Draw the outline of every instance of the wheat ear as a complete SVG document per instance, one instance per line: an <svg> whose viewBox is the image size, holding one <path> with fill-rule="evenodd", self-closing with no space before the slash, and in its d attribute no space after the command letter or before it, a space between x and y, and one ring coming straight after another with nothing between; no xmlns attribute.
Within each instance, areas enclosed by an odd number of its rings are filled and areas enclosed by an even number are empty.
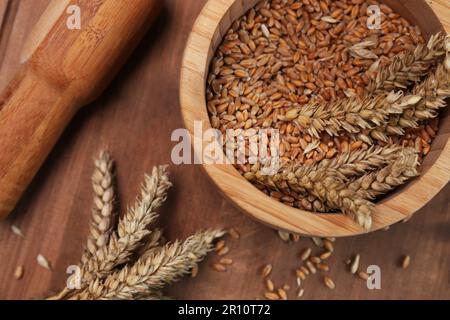
<svg viewBox="0 0 450 320"><path fill-rule="evenodd" d="M325 159L318 163L310 166L306 166L298 163L289 163L276 174L272 176L264 176L257 173L255 177L262 183L275 185L282 181L291 181L295 178L299 179L311 172L318 171L335 170L346 178L354 178L365 174L369 171L380 169L398 158L401 147L395 145L386 147L377 146L373 146L365 150L361 149L356 151L344 153L332 159Z"/></svg>
<svg viewBox="0 0 450 320"><path fill-rule="evenodd" d="M417 127L420 121L427 120L437 117L439 109L447 106L446 99L450 97L450 39L448 42L448 52L443 63L438 66L435 72L431 73L426 80L414 87L412 91L412 96L421 98L416 103L409 105L401 115L391 116L389 120L385 125L370 131L370 136L378 140L387 141L387 134L396 135L402 135L405 133L404 129Z"/></svg>
<svg viewBox="0 0 450 320"><path fill-rule="evenodd" d="M291 186L299 186L305 189L322 201L323 201L326 206L334 210L340 210L341 212L354 218L356 222L366 229L370 229L372 224L371 213L375 204L357 195L346 187L347 179L336 170L330 169L332 170L324 170L312 171L298 179L294 178L287 183Z"/></svg>
<svg viewBox="0 0 450 320"><path fill-rule="evenodd" d="M333 210L340 210L344 213L353 217L363 226L367 228L371 226L370 214L372 210L373 204L368 201L348 192L345 187L349 180L345 175L338 170L327 167L305 166L294 172L289 172L286 174L279 174L272 177L268 177L262 182L269 187L282 190L288 188L303 196L310 194L317 198L321 202L324 207Z"/></svg>
<svg viewBox="0 0 450 320"><path fill-rule="evenodd" d="M416 123L420 121L437 117L439 108L440 109L448 105L445 100L450 97L450 53L448 53L443 64L439 65L436 71L429 76L424 82L414 87L413 92L414 95L423 97L424 98L411 108L407 109L402 115L397 123L402 127L412 127L409 123L411 121Z"/></svg>
<svg viewBox="0 0 450 320"><path fill-rule="evenodd" d="M313 101L304 106L289 110L286 115L282 120L291 120L295 117L293 123L303 131L317 138L321 138L321 133L325 132L332 136L337 136L343 131L353 134L357 134L366 129L369 130L385 123L390 115L394 115L401 114L409 106L417 102L418 97L405 96L400 92L392 92L388 94L381 94L375 97L352 97L338 100L335 102L328 103L321 101Z"/></svg>
<svg viewBox="0 0 450 320"><path fill-rule="evenodd" d="M375 199L375 198L391 191L397 187L402 185L409 180L419 175L417 168L418 168L418 154L413 148L408 148L403 150L397 160L396 160L391 164L377 171L368 174L360 178L349 184L349 189L359 196L365 199Z"/></svg>
<svg viewBox="0 0 450 320"><path fill-rule="evenodd" d="M213 241L217 238L222 236L225 232L216 230L210 230L190 237L183 243L177 242L161 247L146 258L141 258L131 267L126 266L119 271L113 273L104 279L96 279L81 293L73 297L76 299L132 299L136 296L141 296L146 292L152 292L160 289L165 285L173 282L183 275L188 274L195 265L202 260L213 247Z"/></svg>
<svg viewBox="0 0 450 320"><path fill-rule="evenodd" d="M276 175L270 176L264 176L257 172L253 181L262 184L276 190L280 190L284 193L294 195L294 197L304 209L319 212L329 212L331 209L325 202L313 195L306 189L297 184L293 183L294 179L299 179L310 172L315 171L327 171L331 172L335 170L345 178L356 178L366 174L370 171L379 169L389 164L393 161L397 159L402 148L398 146L383 147L377 146L373 146L368 149L345 153L338 156L333 159L326 159L312 166L304 166L303 164L289 163L279 171Z"/></svg>
<svg viewBox="0 0 450 320"><path fill-rule="evenodd" d="M429 72L430 68L434 66L439 59L445 54L444 45L446 34L442 33L439 33L432 36L426 45L422 44L418 46L414 49L395 56L389 64L385 66L381 66L375 78L369 83L368 90L371 94L401 89L405 89L411 84L417 82Z"/></svg>
<svg viewBox="0 0 450 320"><path fill-rule="evenodd" d="M142 245L142 240L152 232L146 228L158 217L156 210L160 208L167 196L167 191L171 186L166 170L167 166L160 166L154 168L150 176L146 176L140 200L139 198L134 207L128 209L127 214L118 222L118 232L111 235L108 245L98 250L97 255L90 260L82 271L83 277L83 281L91 281L93 272L97 277L104 277L109 273L117 266L126 263L140 245Z"/></svg>
<svg viewBox="0 0 450 320"><path fill-rule="evenodd" d="M95 167L92 177L92 185L94 196L92 214L92 220L90 228L90 234L88 238L86 248L81 259L82 264L86 264L91 257L96 255L97 251L108 243L117 215L115 204L114 173L114 164L110 156L107 152L101 152L98 158L94 161Z"/></svg>
<svg viewBox="0 0 450 320"><path fill-rule="evenodd" d="M450 54L447 53L446 58L425 80L415 86L410 94L396 93L382 94L372 98L368 97L361 98L355 97L340 100L332 103L316 102L311 103L301 108L292 109L287 113L288 117L283 120L288 120L295 116L293 123L303 131L316 138L320 138L321 133L325 132L332 136L337 136L340 132L345 131L353 135L368 144L372 144L374 139L388 143L388 135L405 135L404 129L417 127L419 122L437 117L439 109L447 106L446 100L450 95Z"/></svg>

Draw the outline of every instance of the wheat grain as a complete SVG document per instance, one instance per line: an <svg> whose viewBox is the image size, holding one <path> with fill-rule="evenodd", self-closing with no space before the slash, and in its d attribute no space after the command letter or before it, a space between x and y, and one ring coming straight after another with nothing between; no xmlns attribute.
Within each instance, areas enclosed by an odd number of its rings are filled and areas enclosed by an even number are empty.
<svg viewBox="0 0 450 320"><path fill-rule="evenodd" d="M271 279L266 279L266 288L271 292L275 291L274 290L274 285Z"/></svg>
<svg viewBox="0 0 450 320"><path fill-rule="evenodd" d="M232 228L228 230L228 232L232 238L237 240L238 239L240 238L240 233L234 228Z"/></svg>
<svg viewBox="0 0 450 320"><path fill-rule="evenodd" d="M308 248L306 249L301 253L300 258L302 261L306 261L310 256L312 251L311 248Z"/></svg>
<svg viewBox="0 0 450 320"><path fill-rule="evenodd" d="M411 260L410 256L408 255L406 256L404 256L402 260L402 267L403 269L407 269L409 267Z"/></svg>
<svg viewBox="0 0 450 320"><path fill-rule="evenodd" d="M271 273L273 268L271 264L268 264L264 266L261 273L262 277L268 277Z"/></svg>
<svg viewBox="0 0 450 320"><path fill-rule="evenodd" d="M224 248L226 244L225 242L226 241L222 239L218 241L217 242L215 246L215 251L218 252Z"/></svg>
<svg viewBox="0 0 450 320"><path fill-rule="evenodd" d="M327 238L323 240L324 246L324 247L327 251L332 253L333 251L334 253L334 249L333 242L331 241Z"/></svg>
<svg viewBox="0 0 450 320"><path fill-rule="evenodd" d="M303 271L298 269L297 271L296 269L296 274L298 279L303 280L307 279L306 278L306 274Z"/></svg>
<svg viewBox="0 0 450 320"><path fill-rule="evenodd" d="M333 290L337 287L336 286L333 280L329 277L325 276L323 279L324 283L329 289Z"/></svg>
<svg viewBox="0 0 450 320"><path fill-rule="evenodd" d="M360 271L358 274L359 277L364 280L368 280L369 278L369 276L366 272Z"/></svg>
<svg viewBox="0 0 450 320"><path fill-rule="evenodd" d="M217 250L217 255L219 256L223 256L229 253L229 247L226 246L224 247L218 251Z"/></svg>
<svg viewBox="0 0 450 320"><path fill-rule="evenodd" d="M315 237L311 237L312 242L318 247L321 248L323 247L323 242L322 238Z"/></svg>
<svg viewBox="0 0 450 320"><path fill-rule="evenodd" d="M288 300L288 297L286 292L283 288L279 288L277 291L279 297L283 300Z"/></svg>
<svg viewBox="0 0 450 320"><path fill-rule="evenodd" d="M36 259L37 259L37 263L42 267L46 269L51 271L51 265L47 258L41 254L39 254Z"/></svg>
<svg viewBox="0 0 450 320"><path fill-rule="evenodd" d="M214 265L212 266L215 271L219 272L223 272L227 271L227 270L226 266L220 263L214 263L216 264L212 264Z"/></svg>
<svg viewBox="0 0 450 320"><path fill-rule="evenodd" d="M300 277L296 277L296 284L297 288L300 288L302 283L302 279Z"/></svg>
<svg viewBox="0 0 450 320"><path fill-rule="evenodd" d="M290 238L290 234L287 232L279 230L278 232L279 238L285 242L289 242Z"/></svg>
<svg viewBox="0 0 450 320"><path fill-rule="evenodd" d="M318 263L316 266L317 269L324 272L328 272L330 269L331 268L327 265L322 263Z"/></svg>
<svg viewBox="0 0 450 320"><path fill-rule="evenodd" d="M199 270L198 265L197 265L193 266L193 267L191 271L191 277L193 278L197 277Z"/></svg>
<svg viewBox="0 0 450 320"><path fill-rule="evenodd" d="M399 126L404 128L413 127L417 127L417 122L434 118L438 115L438 110L448 105L445 101L450 95L450 52L449 50L444 62L437 67L436 71L430 74L425 80L414 87L412 91L414 95L422 97L422 99L417 103L411 106L400 116L395 119ZM450 36L448 41L450 42ZM392 126L392 120L390 124Z"/></svg>
<svg viewBox="0 0 450 320"><path fill-rule="evenodd" d="M327 252L323 252L319 257L323 260L325 260L329 258L332 254L332 252L330 251L325 251Z"/></svg>
<svg viewBox="0 0 450 320"><path fill-rule="evenodd" d="M266 292L264 295L266 299L271 300L279 300L280 298L276 293L270 292Z"/></svg>
<svg viewBox="0 0 450 320"><path fill-rule="evenodd" d="M22 238L24 238L24 235L21 229L18 227L14 225L10 225L12 226L10 228L13 233Z"/></svg>
<svg viewBox="0 0 450 320"><path fill-rule="evenodd" d="M317 265L317 264L321 263L321 259L319 257L315 256L311 257L310 257L309 261L310 260L312 263Z"/></svg>
<svg viewBox="0 0 450 320"><path fill-rule="evenodd" d="M24 267L22 266L17 266L14 272L14 278L17 280L19 280L23 278L24 272Z"/></svg>
<svg viewBox="0 0 450 320"><path fill-rule="evenodd" d="M317 269L316 268L312 262L308 260L307 262L306 260L306 265L308 269L311 273L311 274L315 274L317 273Z"/></svg>
<svg viewBox="0 0 450 320"><path fill-rule="evenodd" d="M72 299L138 299L143 300L168 299L161 294L162 286L177 280L181 276L189 274L194 278L198 272L198 264L208 252L214 248L213 241L226 233L220 230L209 230L190 237L182 243L178 241L163 245L165 241L161 230L156 228L151 231L147 228L158 216L156 211L166 199L167 191L171 184L167 175L165 165L153 169L151 176L146 176L141 196L118 223L115 233L109 227L101 228L99 233L91 234L90 239L98 239L102 232L110 233L108 244L100 247L95 251L89 252L81 268L81 274L71 277L71 281L81 280L81 288L76 290L64 289L57 295L47 299L51 300ZM93 179L94 185L94 193L107 203L113 198L111 194L103 198L104 194L112 186L110 177L106 178L112 171L112 161L107 155L103 154L96 164L96 172ZM50 264L44 256L40 255L36 258L40 265L50 269ZM232 263L231 259L221 258L223 268ZM101 219L97 219L99 212L94 212L93 223L102 224ZM111 215L109 210L102 218ZM95 246L100 245L95 241L91 241Z"/></svg>
<svg viewBox="0 0 450 320"><path fill-rule="evenodd" d="M233 260L229 258L222 258L219 260L219 264L220 263L224 265L231 265L233 264Z"/></svg>
<svg viewBox="0 0 450 320"><path fill-rule="evenodd" d="M283 189L287 184L289 188L301 194L310 193L322 201L328 208L340 210L344 213L354 217L359 224L367 229L371 227L371 212L374 205L369 200L389 191L417 174L416 168L418 161L416 152L412 149L403 149L396 146L390 147L376 147L343 155L332 161L325 161L313 166L292 166L280 173L272 177L265 177L263 183L269 187ZM369 170L378 170L361 177L353 182L349 183L349 177L355 178ZM380 173L383 173L384 181L380 181ZM321 240L321 246L325 245ZM371 188L366 187L369 183Z"/></svg>
<svg viewBox="0 0 450 320"><path fill-rule="evenodd" d="M356 274L358 272L360 260L360 256L358 253L353 259L350 266L350 271L352 274Z"/></svg>

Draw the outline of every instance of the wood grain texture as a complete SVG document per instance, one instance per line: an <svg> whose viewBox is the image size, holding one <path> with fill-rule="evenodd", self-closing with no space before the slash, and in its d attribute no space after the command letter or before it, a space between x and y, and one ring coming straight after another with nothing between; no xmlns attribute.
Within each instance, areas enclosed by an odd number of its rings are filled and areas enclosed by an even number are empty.
<svg viewBox="0 0 450 320"><path fill-rule="evenodd" d="M183 127L178 100L178 83L182 54L191 28L205 1L195 0L167 0L164 13L119 77L100 99L76 116L37 176L16 210L7 221L0 223L0 299L37 299L59 291L65 284L67 266L78 262L88 231L92 195L90 191L90 176L93 169L92 159L102 148L108 148L117 161L120 198L123 208L134 199L144 173L156 164L169 163L171 149L175 144L169 140L172 130ZM305 299L410 299L425 298L450 299L450 187L448 186L408 223L396 225L386 232L377 232L369 235L338 240L335 254L329 262L332 268L330 273L338 288L332 292L323 286L319 276L305 282ZM200 229L219 226L236 228L243 234L240 240L229 240L230 256L235 262L227 273L216 273L209 267L218 257L210 256L201 266L198 278L183 280L168 290L167 294L178 298L199 299L250 299L261 298L264 291L258 272L265 263L274 263L274 280L277 285L288 283L294 285L293 270L299 265L298 254L304 248L311 245L310 239L303 239L297 244L285 244L276 236L275 232L245 216L224 199L198 166L172 166L170 170L175 185L162 212L161 226L165 228L168 239L183 238ZM4 87L18 69L20 48L24 38L47 5L48 0L23 0L16 4L18 8L14 19L7 19L12 25L7 26L11 33L1 36L0 45L7 49L0 70L0 86ZM369 291L365 284L347 273L344 260L358 252L362 255L361 265L378 264L382 271L382 291ZM55 271L49 272L36 265L36 257L40 252L52 262ZM412 255L411 267L405 272L398 267L399 259L404 254ZM14 268L19 265L25 265L25 276L20 282L13 279ZM10 224L19 225L25 234L25 239L20 239L9 231Z"/></svg>
<svg viewBox="0 0 450 320"><path fill-rule="evenodd" d="M0 3L0 33L2 29L2 28L8 5L8 0L5 0Z"/></svg>
<svg viewBox="0 0 450 320"><path fill-rule="evenodd" d="M209 141L203 141L202 137L194 134L195 123L201 123L205 131L211 129L206 106L205 87L209 66L213 55L223 37L232 23L259 1L256 0L209 0L199 15L187 44L182 64L180 97L182 113L186 127L190 132L194 146L204 146L200 150L206 150ZM271 226L304 235L328 237L339 237L363 234L367 231L356 223L351 217L339 214L315 214L307 211L289 207L263 194L249 182L231 165L204 164L204 169L221 191L240 208L254 218ZM421 176L376 204L373 214L372 231L380 230L411 216L445 187L450 180L450 144L448 132L450 125L450 119L444 114L436 141L442 141L432 145L430 156L421 168ZM427 38L443 29L440 22L425 0L412 0L404 2L385 0L383 1L419 27ZM203 151L199 151L198 158L203 159Z"/></svg>

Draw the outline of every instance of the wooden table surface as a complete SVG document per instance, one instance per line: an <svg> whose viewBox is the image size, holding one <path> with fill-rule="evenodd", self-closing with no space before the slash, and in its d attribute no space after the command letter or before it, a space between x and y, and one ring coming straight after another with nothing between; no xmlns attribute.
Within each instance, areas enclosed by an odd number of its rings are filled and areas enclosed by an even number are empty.
<svg viewBox="0 0 450 320"><path fill-rule="evenodd" d="M6 221L0 223L0 299L40 299L61 289L66 283L66 266L77 263L87 236L91 204L90 175L93 169L92 158L106 147L117 161L120 198L123 207L132 202L144 175L155 164L170 163L170 153L174 143L170 141L172 130L183 127L179 111L178 82L181 57L191 27L205 0L168 0L163 14L118 78L98 101L82 110L67 129L12 216ZM331 266L330 276L336 281L336 290L332 291L324 287L320 276L311 277L304 282L305 299L450 299L450 184L408 223L396 225L389 230L353 238L337 239L335 253L329 262ZM167 294L175 298L198 299L253 299L262 297L264 287L258 272L265 263L274 264L273 279L276 285L295 284L294 270L299 264L298 253L313 243L305 238L296 243L284 244L272 230L255 222L237 210L219 194L199 166L171 166L170 170L175 187L162 211L161 223L169 239L183 238L200 229L211 227L236 227L242 235L240 240L229 240L230 257L236 262L226 273L213 272L210 265L218 259L213 254L202 264L197 278L184 279L167 290ZM47 4L49 0L0 0L0 88L4 87L18 68L20 48L27 34ZM361 266L380 265L382 273L382 290L368 290L364 281L357 279L348 272L344 261L356 253L361 253ZM53 265L53 272L38 267L35 257L40 253L47 257ZM411 255L411 265L406 271L399 268L399 259L406 254ZM18 265L25 265L25 275L21 281L14 280L13 273ZM440 12L449 12L448 0L432 1ZM12 224L19 226L25 234L24 240L12 234L9 229Z"/></svg>

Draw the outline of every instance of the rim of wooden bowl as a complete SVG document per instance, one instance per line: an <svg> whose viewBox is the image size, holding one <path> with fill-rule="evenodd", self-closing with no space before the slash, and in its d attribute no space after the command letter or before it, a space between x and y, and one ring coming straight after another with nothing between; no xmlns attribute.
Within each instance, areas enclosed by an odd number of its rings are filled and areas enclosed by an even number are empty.
<svg viewBox="0 0 450 320"><path fill-rule="evenodd" d="M182 116L193 145L202 145L202 141L194 136L194 121L202 121L204 131L211 128L206 106L205 87L211 59L218 45L234 20L241 16L259 1L255 0L209 0L205 5L195 23L186 46L182 64L180 83L180 99ZM262 193L242 176L232 165L202 164L207 174L222 192L227 197L239 208L257 220L273 227L304 235L326 237L342 237L368 233L348 216L340 214L318 214L287 206ZM409 217L426 204L450 181L450 129L442 130L433 143L430 154L426 157L428 162L435 160L420 177L409 183L398 192L392 194L376 204L373 216L373 226L370 232L384 228ZM422 32L428 37L433 33L438 31L435 26L439 25L443 28L437 16L424 0L410 0L406 2L402 1L397 5L410 7L404 16L413 21L426 17L438 20L422 26ZM384 2L396 9L397 4L392 0L379 1Z"/></svg>

